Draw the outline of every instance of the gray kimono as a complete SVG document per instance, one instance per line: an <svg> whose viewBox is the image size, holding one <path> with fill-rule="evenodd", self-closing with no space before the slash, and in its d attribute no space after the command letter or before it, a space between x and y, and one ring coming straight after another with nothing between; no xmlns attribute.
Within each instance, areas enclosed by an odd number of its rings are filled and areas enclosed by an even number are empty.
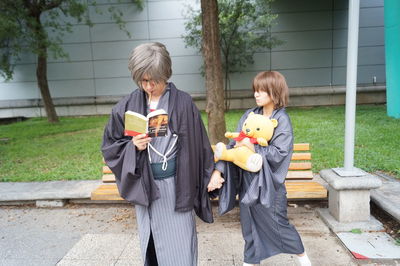
<svg viewBox="0 0 400 266"><path fill-rule="evenodd" d="M204 221L209 223L213 221L210 198L207 192L207 188L214 165L212 152L200 114L188 93L178 90L173 83L169 83L165 93L160 99L158 108L163 108L169 112L169 123L168 136L160 138L154 138L151 143L155 149L164 155L171 149L168 159L176 158L176 175L160 180L155 180L150 163L157 163L162 160L151 149L139 151L133 146L132 137L124 136L124 113L128 110L136 111L145 115L148 113L147 106L147 99L144 91L137 89L118 103L114 108L104 132L102 150L105 161L116 176L116 182L121 196L128 201L135 204L143 259L146 265L150 264L148 244L153 241L158 264L162 265L191 266L197 265L197 239L195 223L195 213Z"/></svg>
<svg viewBox="0 0 400 266"><path fill-rule="evenodd" d="M267 147L255 145L255 151L263 156L263 168L257 173L252 173L241 169L231 163L225 162L218 162L216 168L222 172L226 181L219 192L220 200L219 212L221 215L231 210L234 206L235 196L239 193L242 234L245 241L244 258L245 263L257 264L262 260L279 253L300 254L305 251L299 235L295 228L288 222L286 190L284 183L290 162L293 149L293 134L290 119L284 108L273 111L271 118L278 119L278 125L275 129L274 134ZM240 131L243 123L250 112L262 114L262 108L258 107L246 111L238 123L237 131ZM228 146L233 147L236 142L232 141Z"/></svg>

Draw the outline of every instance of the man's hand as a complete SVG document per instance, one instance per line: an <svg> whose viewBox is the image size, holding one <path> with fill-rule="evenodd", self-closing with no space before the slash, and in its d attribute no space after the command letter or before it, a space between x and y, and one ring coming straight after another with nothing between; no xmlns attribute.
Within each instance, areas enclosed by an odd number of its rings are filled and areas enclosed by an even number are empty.
<svg viewBox="0 0 400 266"><path fill-rule="evenodd" d="M145 150L147 147L147 145L152 139L145 134L140 134L142 135L138 135L132 138L132 141L133 143L139 151Z"/></svg>
<svg viewBox="0 0 400 266"><path fill-rule="evenodd" d="M222 173L217 170L213 170L215 171L213 172L209 183L207 187L209 192L213 191L213 190L221 188L225 180L222 178L221 174Z"/></svg>

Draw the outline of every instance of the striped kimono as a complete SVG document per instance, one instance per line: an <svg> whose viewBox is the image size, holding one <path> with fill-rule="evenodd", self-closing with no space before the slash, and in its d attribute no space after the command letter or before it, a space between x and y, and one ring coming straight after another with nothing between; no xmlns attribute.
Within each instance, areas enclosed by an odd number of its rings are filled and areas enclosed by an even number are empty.
<svg viewBox="0 0 400 266"><path fill-rule="evenodd" d="M195 217L194 211L180 212L175 212L175 176L155 181L160 193L160 198L154 201L148 207L139 205L135 205L142 257L145 262L145 265L152 266L150 261L154 261L149 256L155 256L152 254L147 254L149 241L151 235L158 264L168 266L180 266L197 265L197 239ZM176 157L177 149L176 141L178 137L168 129L168 134L164 137L153 138L150 145L169 160ZM156 108L168 111L169 90L166 90L160 99ZM152 148L147 148L151 163L159 163L163 161L163 157L157 154Z"/></svg>

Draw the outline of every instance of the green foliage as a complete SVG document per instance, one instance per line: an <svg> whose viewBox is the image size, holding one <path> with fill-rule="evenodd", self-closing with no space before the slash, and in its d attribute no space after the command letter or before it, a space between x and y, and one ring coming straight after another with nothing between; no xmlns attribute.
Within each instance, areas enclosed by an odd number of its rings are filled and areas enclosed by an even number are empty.
<svg viewBox="0 0 400 266"><path fill-rule="evenodd" d="M0 74L7 80L12 79L14 64L20 60L23 53L41 54L47 57L47 51L55 58L68 58L68 54L61 48L62 38L66 33L72 32L72 22L77 23L85 23L91 26L93 25L89 17L89 6L97 7L97 2L94 0L83 1L79 0L59 0L37 1L13 0L2 0L0 3L0 49L1 53L0 64ZM117 4L122 1L118 0L115 5L111 5L108 11L113 21L124 31L129 34L122 19L123 11L119 8ZM143 9L143 0L131 0L139 9ZM100 9L95 8L96 13L101 13Z"/></svg>
<svg viewBox="0 0 400 266"><path fill-rule="evenodd" d="M34 118L21 122L0 126L0 171L0 181L36 181L61 180L99 179L101 174L102 159L100 148L104 126L107 120L108 116L93 116L91 117L61 117L60 123L54 124L47 123L46 119L38 118Z"/></svg>
<svg viewBox="0 0 400 266"><path fill-rule="evenodd" d="M108 116L92 116L90 117L62 117L59 124L50 124L41 118L34 118L21 122L5 125L0 125L0 182L60 180L89 179L101 179L101 155L100 148L103 132ZM357 106L355 160L355 166L368 172L383 171L396 177L400 178L398 139L400 139L400 120L387 117L385 105L365 105ZM322 169L343 166L344 112L344 106L337 106L333 107L288 108L294 131L295 143L306 142L311 144L313 172L317 173ZM240 109L226 113L227 131L235 131L238 122L244 111ZM202 118L207 124L207 115L202 111Z"/></svg>
<svg viewBox="0 0 400 266"><path fill-rule="evenodd" d="M239 72L243 71L245 67L254 63L253 55L257 52L264 52L268 49L283 43L271 35L271 27L274 23L278 15L271 12L271 2L274 0L218 0L219 18L220 44L222 55L222 63L225 76L225 89L227 90L229 86L229 73ZM187 46L193 47L201 53L202 35L201 12L189 6L187 20L185 24L186 33L183 37Z"/></svg>
<svg viewBox="0 0 400 266"><path fill-rule="evenodd" d="M400 246L400 238L396 238L395 240L395 244L399 246Z"/></svg>

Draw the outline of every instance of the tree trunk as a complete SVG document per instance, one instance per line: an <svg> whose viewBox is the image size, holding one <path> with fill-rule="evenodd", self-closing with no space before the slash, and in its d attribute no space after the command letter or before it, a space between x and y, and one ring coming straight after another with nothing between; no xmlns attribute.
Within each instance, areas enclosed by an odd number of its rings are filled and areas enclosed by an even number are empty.
<svg viewBox="0 0 400 266"><path fill-rule="evenodd" d="M36 72L37 82L38 86L40 90L44 106L47 116L49 123L55 123L59 122L59 120L50 94L47 77L47 48L44 40L42 39L45 34L43 34L44 29L40 23L40 19L38 17L36 27L37 27L36 31L38 39L38 59Z"/></svg>
<svg viewBox="0 0 400 266"><path fill-rule="evenodd" d="M47 75L47 57L44 55L42 55L41 52L38 56L38 61L36 73L37 79L37 83L40 90L44 106L47 116L49 122L51 123L55 123L59 122L59 119L56 112L50 93L48 84ZM47 50L44 46L45 52L47 52Z"/></svg>
<svg viewBox="0 0 400 266"><path fill-rule="evenodd" d="M214 144L220 141L226 142L226 138L224 136L226 129L224 114L224 93L222 72L221 55L219 37L218 7L217 0L201 0L202 20L202 49L205 65L205 74L207 94L207 98L206 111L208 115L208 131L210 142Z"/></svg>

